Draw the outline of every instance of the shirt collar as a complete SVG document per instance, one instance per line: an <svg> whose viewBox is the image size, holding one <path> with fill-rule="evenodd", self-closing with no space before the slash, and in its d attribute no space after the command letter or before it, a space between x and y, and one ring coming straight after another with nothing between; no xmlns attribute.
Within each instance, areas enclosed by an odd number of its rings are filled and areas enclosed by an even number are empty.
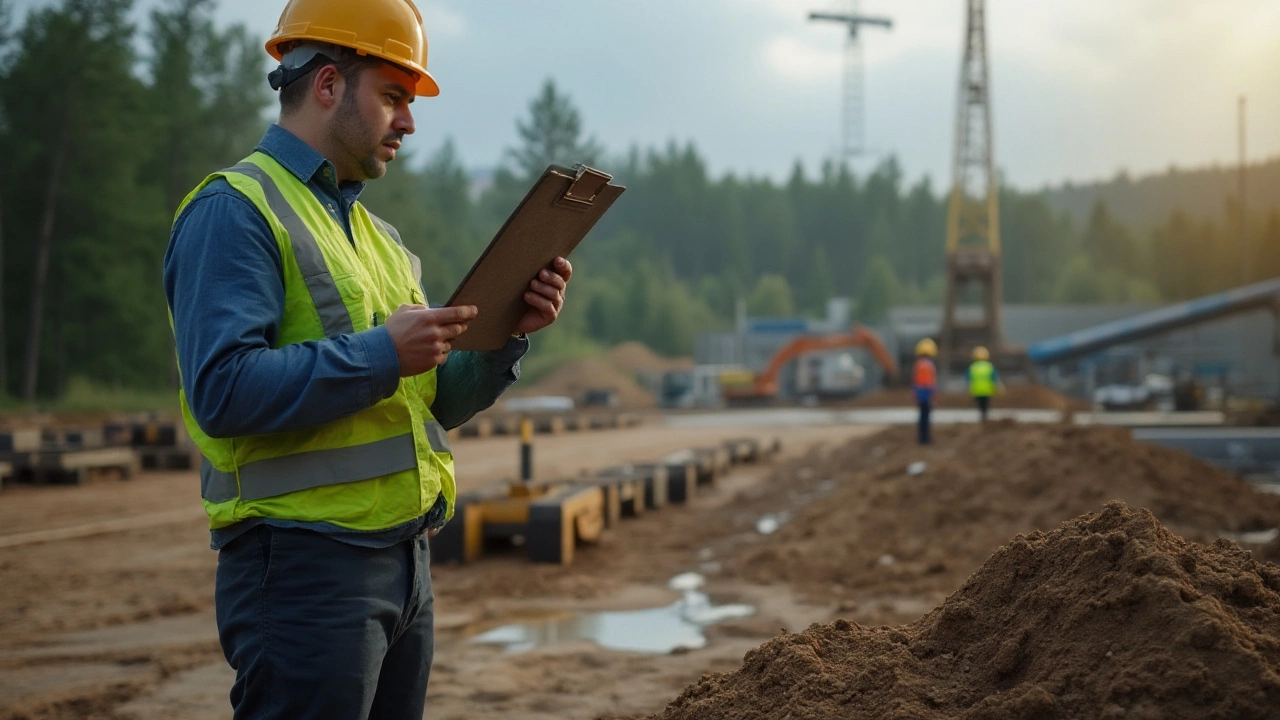
<svg viewBox="0 0 1280 720"><path fill-rule="evenodd" d="M305 142L289 131L273 123L266 130L256 149L270 156L301 181L305 183L315 180L325 186L340 189L342 196L353 203L365 186L363 182L346 182L339 186L336 180L336 171L332 163Z"/></svg>

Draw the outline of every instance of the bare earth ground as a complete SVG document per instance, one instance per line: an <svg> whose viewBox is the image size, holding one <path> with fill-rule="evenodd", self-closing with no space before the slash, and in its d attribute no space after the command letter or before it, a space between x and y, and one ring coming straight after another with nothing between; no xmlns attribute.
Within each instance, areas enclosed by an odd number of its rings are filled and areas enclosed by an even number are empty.
<svg viewBox="0 0 1280 720"><path fill-rule="evenodd" d="M799 604L788 587L715 580L716 558L736 543L759 542L753 524L763 512L797 509L812 498L763 482L776 467L809 474L809 450L816 445L831 448L873 429L848 427L736 428L645 428L538 438L535 465L540 476L569 476L612 464L653 460L668 452L744 435L782 440L784 453L773 465L741 468L686 506L668 508L625 523L567 568L530 565L514 553L466 566L435 567L438 638L427 716L433 718L580 718L654 712L705 671L734 669L746 651L780 631L831 618L834 607ZM7 487L0 495L0 720L61 718L222 720L230 716L226 696L233 676L220 655L213 618L212 589L216 556L209 547L193 473L150 473L128 482L105 478L80 487ZM676 573L701 569L709 575L711 594L757 605L756 616L712 627L707 648L669 655L611 652L586 642L556 644L519 655L468 641L476 632L519 618L569 611L632 609L670 604L675 598L665 582ZM512 438L495 438L454 443L464 487L500 483L516 474L517 444Z"/></svg>

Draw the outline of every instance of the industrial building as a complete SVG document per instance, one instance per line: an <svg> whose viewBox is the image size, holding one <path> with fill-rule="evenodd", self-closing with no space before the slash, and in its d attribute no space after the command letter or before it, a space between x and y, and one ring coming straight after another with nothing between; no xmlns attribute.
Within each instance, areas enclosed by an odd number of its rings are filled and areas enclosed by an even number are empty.
<svg viewBox="0 0 1280 720"><path fill-rule="evenodd" d="M1210 395L1223 394L1269 401L1280 397L1280 361L1276 354L1276 317L1264 308L1144 339L1117 344L1069 361L1041 366L1039 372L1040 380L1051 387L1081 398L1091 398L1098 387L1109 385L1139 385L1150 373L1172 378L1193 377L1208 389ZM1014 305L1003 307L1004 331L1008 344L1022 348L1108 323L1161 309L1159 305ZM882 332L886 343L894 347L898 356L909 352L917 339L938 333L941 321L941 308L912 306L892 309Z"/></svg>
<svg viewBox="0 0 1280 720"><path fill-rule="evenodd" d="M1280 397L1280 360L1277 356L1276 314L1264 307L1211 320L1198 325L1129 342L1122 342L1067 361L1041 364L1037 369L1038 380L1066 394L1090 400L1101 387L1141 385L1151 374L1175 380L1193 378L1204 388L1209 402L1228 397L1273 401ZM801 335L826 335L848 331L853 322L848 299L833 299L824 318L740 318L736 332L705 333L696 340L695 359L708 378L724 367L739 367L759 373L781 349ZM1074 333L1160 310L1164 306L1143 304L1095 305L1036 305L1016 304L1003 306L1004 337L1010 346L1025 348ZM781 395L793 397L839 389L835 378L845 356L852 356L860 369L858 391L883 386L886 374L864 349L853 348L814 354L788 368L780 377ZM891 308L885 321L871 326L902 368L908 365L915 342L924 337L939 337L944 309L938 306L904 306ZM980 308L960 307L957 316L962 320ZM949 382L961 384L959 376Z"/></svg>

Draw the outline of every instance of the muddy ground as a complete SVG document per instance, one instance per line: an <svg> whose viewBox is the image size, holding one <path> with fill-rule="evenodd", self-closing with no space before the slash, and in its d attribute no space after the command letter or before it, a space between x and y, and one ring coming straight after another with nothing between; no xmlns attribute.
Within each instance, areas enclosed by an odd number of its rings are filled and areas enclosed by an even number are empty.
<svg viewBox="0 0 1280 720"><path fill-rule="evenodd" d="M1049 531L1020 534L996 552L941 605L920 620L903 626L869 628L843 618L775 638L747 654L740 670L706 675L651 720L806 720L899 718L917 720L1042 720L1054 718L1126 718L1268 720L1280 713L1280 566L1259 562L1234 542L1220 539L1206 546L1174 535L1147 510L1134 510L1118 500Z"/></svg>
<svg viewBox="0 0 1280 720"><path fill-rule="evenodd" d="M687 506L671 507L624 524L566 568L528 565L516 552L491 556L471 566L436 566L438 645L428 704L428 718L592 718L656 714L706 673L736 671L750 650L813 624L843 619L857 627L914 623L934 610L1019 532L1046 531L1117 498L1150 511L1173 532L1204 542L1226 534L1239 540L1280 525L1280 501L1178 452L1136 444L1120 429L999 424L939 429L936 445L919 449L909 428L812 427L771 429L643 428L539 440L539 471L562 475L740 435L782 439L784 454L767 465L741 467ZM0 718L221 719L230 716L225 696L232 677L218 651L212 617L213 553L208 550L191 474L174 474L71 488L16 488L0 494ZM582 612L659 607L678 598L666 582L686 570L702 572L716 601L752 604L756 614L709 627L707 647L664 654L608 651L586 641L560 642L519 654L471 641L476 634L502 624ZM488 438L458 443L460 471L476 485L498 482L514 473L515 442ZM64 540L3 547L25 531L98 522L126 512L139 521L134 529ZM728 717L738 717L720 695L694 693ZM737 696L750 698L752 675L737 673Z"/></svg>
<svg viewBox="0 0 1280 720"><path fill-rule="evenodd" d="M217 645L211 600L216 554L210 551L194 473L148 473L128 482L104 477L81 487L6 486L0 494L0 718L148 720L222 720L230 716L227 694L232 677ZM686 507L671 506L609 532L599 546L580 550L573 567L530 566L515 550L473 565L434 567L438 639L428 718L589 718L612 712L651 712L707 669L727 669L784 623L797 626L829 617L830 607L802 607L772 588L726 584L713 588L716 594L759 606L755 617L719 628L707 649L672 656L611 652L586 642L555 645L517 656L470 640L476 633L516 619L590 610L622 610L667 605L679 596L665 585L674 574L699 569L699 552L722 527L750 528L756 511L734 501L815 447L836 447L867 428L699 429L650 427L538 438L535 466L541 476L565 476L618 463L651 460L671 451L746 435L782 441L783 453L770 465L743 466ZM464 486L500 484L517 472L518 448L514 439L459 440L455 445ZM65 531L66 539L39 542L48 530Z"/></svg>

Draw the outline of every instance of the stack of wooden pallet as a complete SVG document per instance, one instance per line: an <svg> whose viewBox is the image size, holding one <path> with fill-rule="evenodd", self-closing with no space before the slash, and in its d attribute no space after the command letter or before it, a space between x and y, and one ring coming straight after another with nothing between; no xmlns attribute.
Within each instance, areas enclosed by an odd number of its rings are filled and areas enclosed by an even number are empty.
<svg viewBox="0 0 1280 720"><path fill-rule="evenodd" d="M539 434L553 434L634 427L643 423L643 417L637 413L612 411L576 411L564 412L540 411L531 413L489 412L478 414L453 432L459 437L472 437L509 436L518 434L521 420L527 416L534 422L535 432Z"/></svg>
<svg viewBox="0 0 1280 720"><path fill-rule="evenodd" d="M73 425L69 426L55 425L38 426L31 425L0 430L0 462L8 465L8 477L14 481L41 484L80 484L94 474L116 474L123 478L130 478L138 470L138 458L130 447L110 442L108 434L102 426Z"/></svg>
<svg viewBox="0 0 1280 720"><path fill-rule="evenodd" d="M176 419L139 416L120 420L106 425L108 436L121 437L137 453L142 470L176 470L195 469L199 467L200 454L182 422Z"/></svg>

